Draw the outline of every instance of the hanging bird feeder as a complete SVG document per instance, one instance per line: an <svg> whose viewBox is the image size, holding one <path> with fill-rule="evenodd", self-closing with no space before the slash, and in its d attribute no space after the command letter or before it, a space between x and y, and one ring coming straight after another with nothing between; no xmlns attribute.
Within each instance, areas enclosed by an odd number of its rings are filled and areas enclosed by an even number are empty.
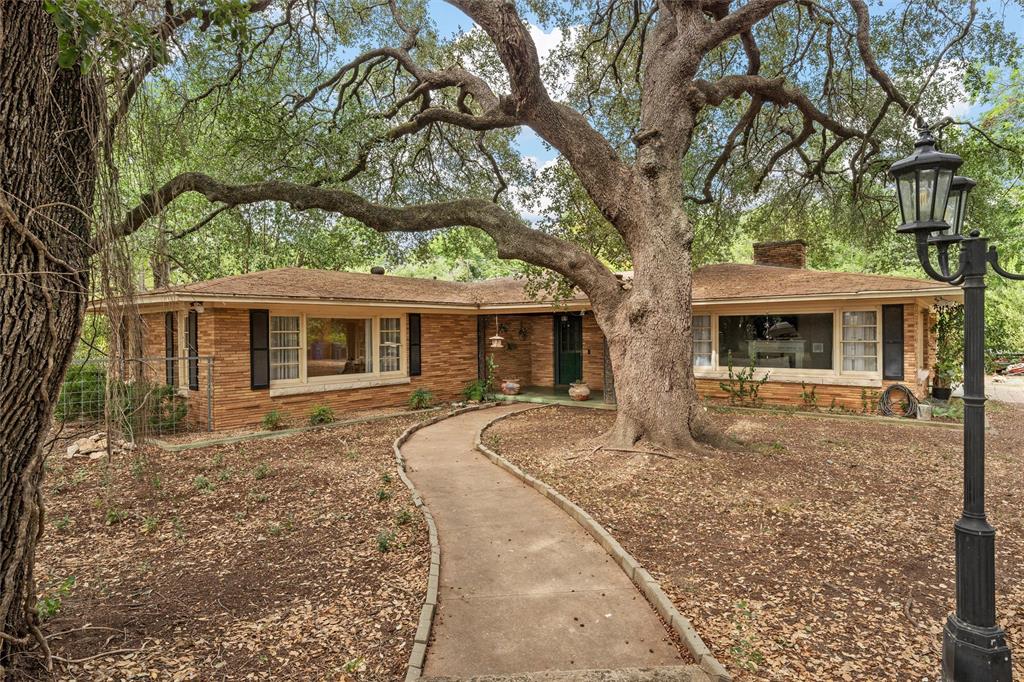
<svg viewBox="0 0 1024 682"><path fill-rule="evenodd" d="M490 343L490 347L494 349L499 349L504 348L505 344L505 340L503 336L500 335L500 331L498 323L498 317L495 315L496 334L489 338Z"/></svg>

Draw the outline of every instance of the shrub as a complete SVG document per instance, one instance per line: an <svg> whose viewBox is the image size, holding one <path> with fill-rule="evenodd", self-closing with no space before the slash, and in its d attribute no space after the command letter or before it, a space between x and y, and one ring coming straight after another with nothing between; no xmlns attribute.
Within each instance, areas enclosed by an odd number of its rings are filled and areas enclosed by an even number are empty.
<svg viewBox="0 0 1024 682"><path fill-rule="evenodd" d="M159 432L174 431L187 415L188 409L188 400L178 396L174 387L169 385L163 385L153 389L149 397L150 414L149 419L150 426Z"/></svg>
<svg viewBox="0 0 1024 682"><path fill-rule="evenodd" d="M389 500L391 497L391 493L387 490L382 488L377 491L377 500L381 502Z"/></svg>
<svg viewBox="0 0 1024 682"><path fill-rule="evenodd" d="M412 520L411 512L407 509L401 509L396 515L396 523L399 525L405 525L409 524Z"/></svg>
<svg viewBox="0 0 1024 682"><path fill-rule="evenodd" d="M209 491L213 490L213 484L206 476L202 475L197 475L194 479L193 484L196 489L204 491Z"/></svg>
<svg viewBox="0 0 1024 682"><path fill-rule="evenodd" d="M377 545L380 552L385 553L390 551L397 535L394 532L380 531L377 537Z"/></svg>
<svg viewBox="0 0 1024 682"><path fill-rule="evenodd" d="M410 396L408 403L412 409L423 409L428 408L434 403L434 395L428 390L419 387L418 389L414 390Z"/></svg>
<svg viewBox="0 0 1024 682"><path fill-rule="evenodd" d="M57 585L55 593L47 594L38 600L36 605L36 609L40 619L44 621L49 619L56 615L60 611L62 604L62 599L69 596L76 583L76 576L70 576Z"/></svg>
<svg viewBox="0 0 1024 682"><path fill-rule="evenodd" d="M742 406L748 404L755 407L760 405L761 399L758 394L761 387L769 380L770 372L766 372L764 376L759 380L755 378L756 360L751 358L749 366L738 371L734 369L731 352L728 355L728 382L720 382L720 387L729 397L730 404Z"/></svg>
<svg viewBox="0 0 1024 682"><path fill-rule="evenodd" d="M309 418L309 423L314 426L328 424L335 421L335 417L333 411L330 407L323 405L318 405L313 408Z"/></svg>
<svg viewBox="0 0 1024 682"><path fill-rule="evenodd" d="M71 421L79 418L92 419L100 419L104 416L106 373L103 366L96 364L79 364L68 368L54 412L57 421Z"/></svg>
<svg viewBox="0 0 1024 682"><path fill-rule="evenodd" d="M466 385L462 392L465 400L470 401L481 401L485 398L487 391L487 386L484 380L477 379Z"/></svg>
<svg viewBox="0 0 1024 682"><path fill-rule="evenodd" d="M284 415L276 409L273 409L264 416L261 422L262 428L265 430L271 431L279 429L283 425Z"/></svg>
<svg viewBox="0 0 1024 682"><path fill-rule="evenodd" d="M126 511L113 507L109 507L105 513L105 523L107 526L111 526L119 524L125 520L128 515Z"/></svg>
<svg viewBox="0 0 1024 682"><path fill-rule="evenodd" d="M270 473L270 469L269 465L264 462L256 466L253 470L253 476L255 480L261 480L267 477Z"/></svg>

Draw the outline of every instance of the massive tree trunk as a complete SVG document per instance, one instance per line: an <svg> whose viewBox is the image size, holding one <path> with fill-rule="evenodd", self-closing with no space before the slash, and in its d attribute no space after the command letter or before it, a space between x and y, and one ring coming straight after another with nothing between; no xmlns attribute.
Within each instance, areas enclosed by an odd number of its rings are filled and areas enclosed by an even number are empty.
<svg viewBox="0 0 1024 682"><path fill-rule="evenodd" d="M630 288L616 305L608 306L591 296L596 317L608 341L608 352L614 376L618 407L615 425L609 436L610 445L628 448L642 438L660 446L687 449L705 435L706 427L699 395L695 388L692 357L692 288L691 255L692 229L671 180L665 183L655 181L646 186L641 206L643 218L632 231L633 280Z"/></svg>
<svg viewBox="0 0 1024 682"><path fill-rule="evenodd" d="M53 406L79 334L87 292L89 223L96 177L93 137L96 109L95 89L76 71L57 67L57 31L39 1L0 3L0 281L0 554L0 678L11 671L16 650L45 645L39 633L33 570L34 551L44 524L41 489L45 443L51 424Z"/></svg>

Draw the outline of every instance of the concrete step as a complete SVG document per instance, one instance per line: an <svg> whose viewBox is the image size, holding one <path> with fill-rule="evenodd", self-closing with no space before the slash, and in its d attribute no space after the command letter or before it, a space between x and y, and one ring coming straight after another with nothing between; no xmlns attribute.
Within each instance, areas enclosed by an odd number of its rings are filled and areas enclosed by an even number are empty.
<svg viewBox="0 0 1024 682"><path fill-rule="evenodd" d="M593 670L549 671L482 675L466 677L432 676L419 678L421 682L707 682L709 678L702 669L695 665L665 667Z"/></svg>

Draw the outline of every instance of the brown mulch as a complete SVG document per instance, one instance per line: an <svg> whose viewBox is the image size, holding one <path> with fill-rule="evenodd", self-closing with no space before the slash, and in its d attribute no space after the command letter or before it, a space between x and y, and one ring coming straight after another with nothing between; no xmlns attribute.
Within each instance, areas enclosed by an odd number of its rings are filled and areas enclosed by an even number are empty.
<svg viewBox="0 0 1024 682"><path fill-rule="evenodd" d="M94 680L158 679L391 680L403 678L427 584L429 545L425 524L396 473L391 442L418 418L411 416L319 430L273 440L244 442L176 454L145 446L112 461L65 460L59 445L49 459L45 490L48 512L46 533L38 550L37 577L45 600L59 600L59 609L45 622L55 656L83 662L57 665L59 679Z"/></svg>
<svg viewBox="0 0 1024 682"><path fill-rule="evenodd" d="M961 505L961 432L946 428L780 415L713 413L714 421L742 446L736 452L678 453L678 459L593 449L615 415L581 408L550 407L513 416L488 429L486 440L512 461L560 490L596 517L656 577L722 663L741 680L938 680L942 624L954 605L953 524ZM988 433L988 510L997 530L998 613L1012 648L1024 644L1024 455L1024 408L995 404ZM1024 679L1024 655L1014 657L1015 676Z"/></svg>
<svg viewBox="0 0 1024 682"><path fill-rule="evenodd" d="M194 443L218 439L240 436L246 436L267 431L261 426L255 426L211 431L201 430L184 430L177 433L155 434L156 438L165 443L177 445ZM343 421L371 418L404 412L408 412L411 408L404 406L398 407L387 407L348 411L337 415L337 421ZM292 417L286 419L279 425L278 429L286 429L309 426L308 421L303 420Z"/></svg>

